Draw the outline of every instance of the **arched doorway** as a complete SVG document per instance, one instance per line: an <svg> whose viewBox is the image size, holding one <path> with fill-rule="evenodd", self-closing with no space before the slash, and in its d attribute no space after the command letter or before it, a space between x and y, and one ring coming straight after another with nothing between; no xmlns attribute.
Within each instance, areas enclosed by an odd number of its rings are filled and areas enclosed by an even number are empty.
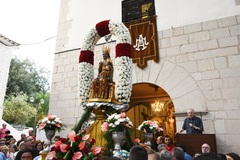
<svg viewBox="0 0 240 160"><path fill-rule="evenodd" d="M158 125L164 129L164 132L154 136L153 141L155 141L156 137L160 135L164 135L162 136L168 135L174 140L176 129L175 117L173 113L175 110L174 106L170 97L162 88L154 84L150 83L139 83L133 85L132 93L130 101L130 107L128 111L127 112L128 117L130 118L134 125L135 130L133 134L134 139L135 138L140 138L142 142L144 139L143 135L137 129L138 126L145 120L151 120L157 122ZM161 108L155 107L155 108L151 105L155 104Z"/></svg>

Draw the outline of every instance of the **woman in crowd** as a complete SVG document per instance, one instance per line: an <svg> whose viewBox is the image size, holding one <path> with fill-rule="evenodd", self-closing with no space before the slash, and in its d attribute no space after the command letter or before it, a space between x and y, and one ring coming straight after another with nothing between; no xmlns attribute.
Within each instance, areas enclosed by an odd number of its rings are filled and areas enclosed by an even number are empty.
<svg viewBox="0 0 240 160"><path fill-rule="evenodd" d="M16 139L14 138L10 138L9 142L9 146L14 145L16 143Z"/></svg>
<svg viewBox="0 0 240 160"><path fill-rule="evenodd" d="M14 159L15 159L18 149L16 145L14 144L13 144L9 146L9 157L10 157Z"/></svg>
<svg viewBox="0 0 240 160"><path fill-rule="evenodd" d="M1 146L0 147L0 153L1 151L4 155L6 159L7 160L15 160L13 158L9 157L9 148L5 145Z"/></svg>
<svg viewBox="0 0 240 160"><path fill-rule="evenodd" d="M35 143L35 147L39 152L43 150L43 143L39 140L38 139Z"/></svg>

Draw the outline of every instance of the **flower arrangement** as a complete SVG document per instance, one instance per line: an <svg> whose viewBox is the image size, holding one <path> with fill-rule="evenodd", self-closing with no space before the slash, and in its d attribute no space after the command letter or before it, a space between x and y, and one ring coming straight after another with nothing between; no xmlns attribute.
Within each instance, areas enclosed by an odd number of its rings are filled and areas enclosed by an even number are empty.
<svg viewBox="0 0 240 160"><path fill-rule="evenodd" d="M118 101L122 103L129 103L130 99L132 87L132 77L131 79L132 72L131 43L131 39L130 34L128 30L124 24L120 22L115 22L111 20L105 20L97 23L95 27L91 29L89 33L85 37L80 54L79 61L79 77L80 105L84 105L87 103L90 91L90 87L93 79L93 69L94 47L98 40L102 37L109 34L115 35L117 37L116 54L116 72L117 78L115 88L115 96Z"/></svg>
<svg viewBox="0 0 240 160"><path fill-rule="evenodd" d="M60 131L63 125L61 120L62 119L56 116L57 115L48 114L47 117L44 118L40 120L39 121L37 125L37 128L41 129L39 130L52 129L56 131Z"/></svg>
<svg viewBox="0 0 240 160"><path fill-rule="evenodd" d="M143 133L145 134L150 133L154 133L158 132L163 131L163 129L159 127L158 127L157 123L153 122L154 121L146 120L148 121L144 121L138 128L138 130L139 130Z"/></svg>
<svg viewBox="0 0 240 160"><path fill-rule="evenodd" d="M129 158L129 152L125 150L120 150L120 154L122 158L127 159ZM113 151L113 154L117 153L115 152L117 151Z"/></svg>
<svg viewBox="0 0 240 160"><path fill-rule="evenodd" d="M98 154L101 152L101 147L93 147L94 143L96 142L95 139L93 139L89 140L90 135L89 134L85 134L86 132L84 129L81 133L77 134L76 135L75 131L71 131L68 136L68 139L62 138L60 138L60 140L55 142L55 144L51 145L51 152L48 153L47 158L48 159L56 160L60 159L69 160L67 159L77 160L81 159L86 160L90 160L97 159Z"/></svg>
<svg viewBox="0 0 240 160"><path fill-rule="evenodd" d="M126 116L125 112L124 112L120 114L115 113L109 116L108 117L104 123L103 123L101 127L103 132L107 132L122 131L131 129L133 125L130 119Z"/></svg>

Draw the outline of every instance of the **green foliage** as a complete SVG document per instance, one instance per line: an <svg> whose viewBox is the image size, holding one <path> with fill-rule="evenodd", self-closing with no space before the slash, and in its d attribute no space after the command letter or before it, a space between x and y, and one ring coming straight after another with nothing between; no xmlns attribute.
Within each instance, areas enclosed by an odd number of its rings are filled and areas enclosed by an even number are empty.
<svg viewBox="0 0 240 160"><path fill-rule="evenodd" d="M9 95L18 93L22 92L25 93L29 96L30 96L38 92L41 92L46 93L47 90L49 90L49 84L48 79L49 75L49 71L44 68L37 68L35 64L29 60L27 59L26 59L22 61L15 57L16 58L13 58L10 65L9 76L7 86L6 97L11 96Z"/></svg>
<svg viewBox="0 0 240 160"><path fill-rule="evenodd" d="M42 119L48 115L49 105L50 97L50 93L48 92L44 94L43 92L39 92L37 93L32 97L34 97L34 101L32 105L31 103L32 106L37 108L36 125L38 122L38 121ZM28 121L30 122L25 125L29 126L33 126L32 127L34 126L34 122L35 118L33 117L31 121ZM42 105L40 102L41 99L45 100L44 101L44 102ZM33 106L34 105L36 106Z"/></svg>
<svg viewBox="0 0 240 160"><path fill-rule="evenodd" d="M5 107L3 111L3 119L9 123L12 124L17 125L21 125L23 126L30 121L31 121L34 116L36 112L35 108L30 104L28 102L28 97L26 94L20 93L18 93L14 95L10 95L4 102L4 105Z"/></svg>
<svg viewBox="0 0 240 160"><path fill-rule="evenodd" d="M81 117L81 118L78 123L74 126L73 130L77 133L79 133L80 132L82 127L85 121L86 122L89 118L91 114L92 110L93 109L89 109L87 108L84 112L82 116Z"/></svg>

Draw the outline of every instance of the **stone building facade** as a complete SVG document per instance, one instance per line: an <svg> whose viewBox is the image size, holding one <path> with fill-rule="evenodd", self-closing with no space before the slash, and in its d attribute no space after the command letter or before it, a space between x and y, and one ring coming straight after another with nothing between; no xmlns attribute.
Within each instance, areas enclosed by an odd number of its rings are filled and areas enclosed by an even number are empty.
<svg viewBox="0 0 240 160"><path fill-rule="evenodd" d="M148 61L147 67L142 70L133 63L133 84L142 83L149 83L156 84L167 92L171 98L175 108L176 118L176 126L179 131L185 117L179 116L189 108L193 108L197 112L205 113L202 117L204 125L204 133L216 134L217 148L218 152L226 153L231 151L239 153L240 147L240 141L239 137L240 131L240 62L240 13L236 12L229 16L224 16L209 20L188 24L162 29L158 27L158 37L160 58L159 63ZM76 124L82 115L83 111L79 105L78 86L78 61L81 45L70 44L76 40L76 36L80 31L83 35L82 30L77 31L73 28L82 21L80 16L78 20L73 19L74 6L73 8L74 1L62 0L59 23L53 75L51 96L50 103L50 112L62 116L64 121L69 127L61 134L67 134L72 127ZM101 48L97 45L95 48L95 65L101 58L101 54L96 54L101 52ZM86 25L90 31L92 26ZM154 6L158 8L159 1ZM114 41L109 45L115 46ZM239 7L236 0L236 7ZM106 9L106 12L110 13L110 11ZM87 17L91 18L91 13Z"/></svg>

